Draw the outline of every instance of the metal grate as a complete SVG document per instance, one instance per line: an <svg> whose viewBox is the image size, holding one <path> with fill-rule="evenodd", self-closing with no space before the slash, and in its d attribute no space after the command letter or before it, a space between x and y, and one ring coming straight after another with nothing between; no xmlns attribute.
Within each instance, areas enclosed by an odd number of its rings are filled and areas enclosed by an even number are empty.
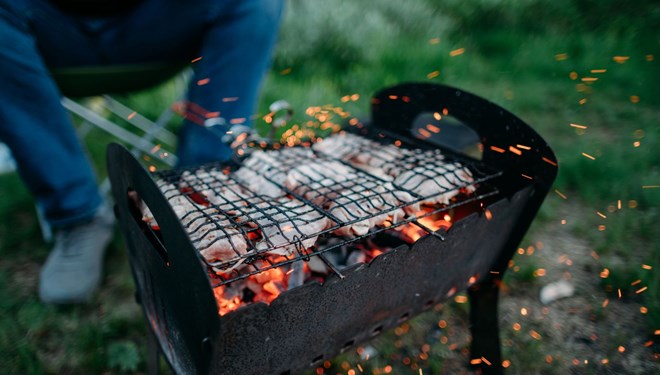
<svg viewBox="0 0 660 375"><path fill-rule="evenodd" d="M486 182L502 174L471 159L464 159L459 163L439 150L401 147L401 141L381 135L378 141L350 134L334 140L341 150L332 149L332 138L311 148L297 147L271 151L256 151L237 169L232 170L217 164L209 164L194 170L180 170L161 172L156 175L159 186L181 220L195 246L208 266L214 287L317 255L335 272L340 272L324 258L323 253L382 231L411 223L440 238L442 234L425 227L419 219L497 194L497 189ZM318 247L325 237L342 238ZM426 209L419 213L422 203Z"/></svg>

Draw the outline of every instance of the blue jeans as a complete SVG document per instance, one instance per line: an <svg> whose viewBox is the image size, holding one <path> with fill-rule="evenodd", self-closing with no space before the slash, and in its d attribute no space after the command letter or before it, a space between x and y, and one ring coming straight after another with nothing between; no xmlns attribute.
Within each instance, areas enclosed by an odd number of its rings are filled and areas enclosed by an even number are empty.
<svg viewBox="0 0 660 375"><path fill-rule="evenodd" d="M100 18L85 17L64 13L46 0L0 0L0 140L9 146L16 160L19 173L53 227L63 227L92 217L102 201L97 188L95 176L82 148L69 118L60 103L60 94L49 73L49 68L112 65L191 60L201 56L193 65L195 73L188 90L188 101L205 112L215 113L228 121L250 123L262 79L269 66L282 12L283 0L146 0L125 14ZM231 151L218 137L199 124L199 118L193 115L185 120L179 142L178 153L181 166L228 159Z"/></svg>

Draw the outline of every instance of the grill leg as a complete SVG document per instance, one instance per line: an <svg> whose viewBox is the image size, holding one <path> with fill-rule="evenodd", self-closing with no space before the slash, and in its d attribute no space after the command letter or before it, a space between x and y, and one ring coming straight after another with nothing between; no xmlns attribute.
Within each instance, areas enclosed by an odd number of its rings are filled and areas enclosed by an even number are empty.
<svg viewBox="0 0 660 375"><path fill-rule="evenodd" d="M471 348L471 359L481 359L480 363L474 365L477 373L490 375L495 374L503 374L502 362L500 344L497 307L498 309L498 297L500 278L495 279L490 279L475 285L468 290L468 294L470 301L470 318L472 339Z"/></svg>
<svg viewBox="0 0 660 375"><path fill-rule="evenodd" d="M152 331L151 327L148 327L147 330L147 373L151 375L158 375L159 373L160 353L158 343L156 337Z"/></svg>

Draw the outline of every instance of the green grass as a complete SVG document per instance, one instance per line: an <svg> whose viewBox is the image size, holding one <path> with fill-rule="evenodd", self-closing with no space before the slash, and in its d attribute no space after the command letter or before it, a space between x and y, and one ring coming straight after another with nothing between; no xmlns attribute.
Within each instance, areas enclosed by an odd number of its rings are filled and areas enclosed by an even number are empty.
<svg viewBox="0 0 660 375"><path fill-rule="evenodd" d="M356 116L368 116L370 95L386 86L408 81L438 82L460 87L502 105L532 125L551 145L561 162L555 188L569 197L566 202L552 191L538 219L547 222L556 219L558 208L569 204L586 211L575 230L592 243L613 276L602 287L622 288L650 309L645 319L649 332L660 327L660 246L658 225L660 190L641 186L660 185L660 130L659 41L660 8L654 1L535 0L417 1L412 3L389 0L367 2L291 0L272 69L265 83L258 113L265 114L269 103L286 98L297 110L293 123L306 122L305 108L316 105L340 106ZM123 244L115 244L106 268L109 274L101 293L90 306L61 309L41 305L36 298L36 276L49 248L40 238L32 201L15 175L0 176L0 367L6 373L72 373L131 372L145 370L145 326L139 309L132 301L132 286ZM123 99L153 119L157 110L174 98L173 82L157 89ZM532 373L544 365L538 361L543 350L536 343L514 339L508 353L517 353L516 362ZM89 143L90 154L103 177L105 136L95 134ZM443 365L448 349L436 341L424 368L436 374ZM538 265L517 258L523 272L512 273L509 282L528 286ZM397 353L395 334L388 334L384 352ZM638 295L629 284L639 278L649 291ZM341 103L342 96L359 93L357 102ZM409 324L434 324L435 316ZM622 65L614 61L613 56L630 56ZM391 362L386 357L374 361L376 367ZM583 133L568 124L579 124L589 127ZM449 52L465 47L465 53L452 57ZM607 211L621 199L624 208ZM594 83L581 82L583 77L598 77ZM430 80L427 75L436 70L440 75ZM409 367L401 365L395 371L410 371ZM606 69L605 73L592 73L591 69ZM653 270L641 269L642 264L651 265ZM606 214L607 220L597 216L596 211ZM587 159L582 153L594 156L596 160ZM461 308L450 311L460 315Z"/></svg>

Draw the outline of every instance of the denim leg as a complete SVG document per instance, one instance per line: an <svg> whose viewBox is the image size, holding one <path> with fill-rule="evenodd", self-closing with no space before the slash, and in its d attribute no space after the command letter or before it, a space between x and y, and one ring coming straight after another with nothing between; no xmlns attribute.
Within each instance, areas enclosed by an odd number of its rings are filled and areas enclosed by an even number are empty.
<svg viewBox="0 0 660 375"><path fill-rule="evenodd" d="M189 116L184 123L180 137L178 153L180 166L193 165L216 160L227 160L231 155L231 149L221 142L217 134L202 126L205 117L221 117L229 124L242 124L251 125L262 80L270 65L282 13L283 3L279 0L245 0L237 2L227 13L221 14L213 20L204 36L201 50L199 56L203 58L194 64L195 78L191 81L188 94L189 100L197 108L203 109L202 113L189 112Z"/></svg>
<svg viewBox="0 0 660 375"><path fill-rule="evenodd" d="M190 104L179 139L178 156L180 165L197 165L205 162L228 159L231 155L231 149L220 141L218 134L210 131L202 125L207 117L221 116L229 122L251 125L261 82L270 64L272 52L276 40L283 9L283 0L201 0L191 1L169 0L146 0L128 14L108 23L107 31L102 29L97 37L101 63L120 64L154 61L188 61L202 57L193 64L194 76L189 87L188 100Z"/></svg>
<svg viewBox="0 0 660 375"><path fill-rule="evenodd" d="M27 14L15 8L10 8L4 0L0 4L0 111L0 139L9 146L16 160L20 175L44 212L49 223L56 227L64 226L89 218L94 215L101 202L96 183L96 178L89 164L69 118L60 103L60 95L37 49L35 38L29 27Z"/></svg>

